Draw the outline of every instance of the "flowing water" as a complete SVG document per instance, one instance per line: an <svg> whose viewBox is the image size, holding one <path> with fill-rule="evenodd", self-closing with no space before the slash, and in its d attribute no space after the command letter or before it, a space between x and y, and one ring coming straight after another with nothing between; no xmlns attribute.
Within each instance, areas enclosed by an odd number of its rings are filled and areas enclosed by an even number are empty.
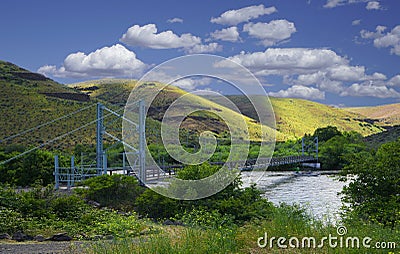
<svg viewBox="0 0 400 254"><path fill-rule="evenodd" d="M304 207L315 217L322 220L334 223L339 219L340 208L342 205L341 198L338 194L342 189L345 183L338 181L336 176L332 174L324 174L327 172L318 172L323 174L316 176L296 176L291 172L273 172L269 171L265 172L260 172L254 171L252 172L242 172L242 179L244 186L248 186L252 183L256 183L258 189L262 190L266 198L277 205L282 202L289 204L299 204Z"/></svg>

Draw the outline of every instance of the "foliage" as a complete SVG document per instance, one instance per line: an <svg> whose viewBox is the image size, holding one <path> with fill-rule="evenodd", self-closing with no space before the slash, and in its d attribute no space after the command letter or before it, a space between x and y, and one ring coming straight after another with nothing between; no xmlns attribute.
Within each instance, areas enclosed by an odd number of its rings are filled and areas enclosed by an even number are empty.
<svg viewBox="0 0 400 254"><path fill-rule="evenodd" d="M336 126L326 126L328 127L318 128L314 131L313 137L318 137L319 142L323 142L327 141L332 138L336 136L342 136L342 133L338 130Z"/></svg>
<svg viewBox="0 0 400 254"><path fill-rule="evenodd" d="M366 150L365 143L362 142L362 138L360 134L353 132L349 132L342 135L338 135L334 136L325 142L320 145L320 152L319 152L322 168L327 169L340 169L348 164L348 158L350 155L359 153Z"/></svg>
<svg viewBox="0 0 400 254"><path fill-rule="evenodd" d="M138 182L135 177L116 174L110 176L108 175L103 175L95 177L88 179L80 184L89 187L87 188L76 189L76 192L84 197L84 198L95 201L99 203L103 206L121 210L126 210L128 211L133 209L135 200L144 190L140 187Z"/></svg>
<svg viewBox="0 0 400 254"><path fill-rule="evenodd" d="M393 227L400 224L400 140L388 143L381 146L375 154L365 152L351 155L350 164L344 168L343 174L353 174L355 176L343 190L344 198L344 202L351 204L347 210L349 216L353 216L361 218L362 220L378 222L388 226Z"/></svg>
<svg viewBox="0 0 400 254"><path fill-rule="evenodd" d="M12 234L17 231L21 231L31 234L42 234L48 236L57 232L64 231L78 239L89 239L96 235L111 235L115 237L137 236L145 227L143 221L139 221L135 213L121 214L115 211L108 209L98 209L90 206L79 196L69 193L62 193L54 192L53 186L42 187L38 186L26 191L17 192L13 189L5 186L0 188L0 214L2 219L0 221L0 233L7 233Z"/></svg>
<svg viewBox="0 0 400 254"><path fill-rule="evenodd" d="M46 185L54 182L54 178L53 174L54 168L54 154L51 152L43 150L36 150L24 156L9 162L3 165L0 165L0 173L2 176L0 180L0 183L7 183L12 185L24 187L33 185L35 182L40 181L44 185ZM16 156L21 153L21 147L17 147L7 147L0 150L0 162Z"/></svg>
<svg viewBox="0 0 400 254"><path fill-rule="evenodd" d="M202 210L211 213L215 212L230 218L236 223L241 224L252 219L259 218L266 218L270 216L273 205L265 199L261 197L261 193L254 185L250 187L242 188L240 179L238 178L223 190L207 198L196 200L188 200L184 201L171 199L156 193L152 190L148 189L136 199L136 208L139 214L143 214L155 219L164 219L173 217L176 219L182 219L184 214L189 214L193 215L197 213L202 214ZM203 164L198 166L188 166L178 172L178 177L185 179L199 179L213 174L218 168L207 164ZM184 217L187 219L194 216Z"/></svg>

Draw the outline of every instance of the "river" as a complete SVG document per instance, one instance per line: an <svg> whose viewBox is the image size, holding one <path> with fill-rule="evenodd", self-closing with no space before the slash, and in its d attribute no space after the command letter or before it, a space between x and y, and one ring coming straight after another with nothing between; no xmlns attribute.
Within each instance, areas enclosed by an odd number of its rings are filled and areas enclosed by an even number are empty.
<svg viewBox="0 0 400 254"><path fill-rule="evenodd" d="M339 217L340 209L342 205L341 198L338 194L343 188L345 183L337 180L337 176L323 172L317 176L294 176L293 172L276 172L268 171L264 172L256 171L250 172L242 172L242 179L244 187L248 186L252 183L256 183L257 188L263 191L265 197L270 201L277 205L282 202L289 204L299 204L307 209L307 211L315 217L329 223L334 223L338 221Z"/></svg>

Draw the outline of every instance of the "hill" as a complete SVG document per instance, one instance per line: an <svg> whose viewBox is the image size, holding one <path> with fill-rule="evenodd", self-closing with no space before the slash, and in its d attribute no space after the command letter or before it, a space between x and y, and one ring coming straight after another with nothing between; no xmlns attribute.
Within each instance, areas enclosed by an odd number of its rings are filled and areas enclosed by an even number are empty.
<svg viewBox="0 0 400 254"><path fill-rule="evenodd" d="M356 131L365 136L380 132L384 129L371 123L362 115L345 110L306 100L285 98L274 98L270 97L271 104L275 112L277 135L278 140L283 140L297 138L307 134L312 134L315 129L330 125L337 126L340 131ZM70 86L91 96L91 98L97 98L120 106L124 106L131 90L137 83L133 80L96 80L73 84ZM163 113L170 103L186 91L184 91L174 86L170 86L158 96L149 111L151 117L157 120L161 120ZM201 117L194 115L184 121L183 127L193 129L201 130L209 128L214 128L216 132L222 132L228 130L222 124L210 115ZM249 122L258 120L257 115L249 100L244 96L228 96L238 107L241 113L248 117ZM203 98L198 102L205 108L220 108L212 102L213 98L207 97L207 99ZM261 103L265 99L261 96L255 96L254 100ZM148 92L155 91L151 89L157 89L157 84L152 84L155 86L149 88Z"/></svg>
<svg viewBox="0 0 400 254"><path fill-rule="evenodd" d="M33 73L8 62L0 61L0 113L1 117L0 126L0 146L12 144L21 144L25 145L36 146L78 127L90 119L94 119L95 110L94 106L80 113L36 130L17 137L6 139L8 137L73 112L86 106L95 105L95 104L88 95L58 83L40 74ZM78 142L92 142L91 135L83 135L83 131L91 133L94 133L94 128L87 128L68 139L62 139L60 143L64 147L69 147L74 145Z"/></svg>
<svg viewBox="0 0 400 254"><path fill-rule="evenodd" d="M180 127L188 131L199 133L206 130L211 131L223 138L229 130L227 125L217 115L223 112L229 121L233 122L244 116L224 106L197 95L189 94L185 91L175 86L168 86L161 91L156 97L152 103L148 111L148 116L152 119L156 120L160 122L163 118L164 114L169 107L176 99L182 95L187 95L185 103L185 107L190 107L194 109L200 109L202 110L191 114L185 118ZM93 98L105 101L120 106L124 106L132 89L136 86L136 81L132 80L97 80L71 84L70 87L86 93ZM251 140L260 140L261 130L257 121L245 115L244 118L248 126L249 136ZM144 89L138 89L138 93L145 96L156 93L162 88L161 84L154 82L149 82L142 86ZM281 140L288 139L285 135L279 132L275 135ZM179 117L181 112L177 110L171 113L173 117ZM271 133L273 130L267 126L263 126L266 133ZM233 124L232 129L239 127ZM138 95L138 98L142 96ZM273 135L267 135L270 137Z"/></svg>
<svg viewBox="0 0 400 254"><path fill-rule="evenodd" d="M377 106L367 107L363 107L343 108L346 110L350 112L356 113L361 115L368 119L369 121L381 126L389 126L400 125L400 103L396 104L392 104Z"/></svg>
<svg viewBox="0 0 400 254"><path fill-rule="evenodd" d="M338 127L339 131L355 131L360 133L365 136L381 132L382 128L371 123L361 115L344 110L308 100L291 98L278 98L270 97L270 100L275 113L276 123L277 130L288 136L295 138L301 137L305 134L312 134L316 128L329 126L329 125ZM248 100L245 96L229 96L230 99L238 106L242 113L251 117L257 119L256 113ZM257 101L257 96L254 100Z"/></svg>

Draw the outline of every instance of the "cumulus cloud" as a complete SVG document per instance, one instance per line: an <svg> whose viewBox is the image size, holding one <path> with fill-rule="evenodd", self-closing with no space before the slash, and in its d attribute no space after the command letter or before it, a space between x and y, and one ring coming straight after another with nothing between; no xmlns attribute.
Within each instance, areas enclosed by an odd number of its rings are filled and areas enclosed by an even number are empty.
<svg viewBox="0 0 400 254"><path fill-rule="evenodd" d="M291 87L290 87L286 90L281 90L278 92L270 92L269 95L275 97L287 97L298 98L311 99L316 100L314 99L323 100L325 97L325 93L316 88L303 86L299 85L295 85Z"/></svg>
<svg viewBox="0 0 400 254"><path fill-rule="evenodd" d="M271 46L277 43L290 38L292 33L296 32L295 24L286 20L274 20L268 23L248 23L243 26L243 31L248 33L250 36L261 40L264 46Z"/></svg>
<svg viewBox="0 0 400 254"><path fill-rule="evenodd" d="M297 92L303 91L304 93L302 98L306 98L307 92L314 93L315 98L322 98L320 93L318 97L317 91L310 89L305 89L302 87L309 87L313 86L321 92L328 92L345 95L350 94L355 94L358 87L348 88L350 84L357 83L371 90L371 88L364 85L368 82L372 82L374 88L379 86L384 88L376 88L376 97L383 97L385 87L390 86L400 86L400 75L393 77L388 81L386 75L377 72L367 75L365 66L352 66L347 58L340 56L330 49L285 48L270 48L263 52L243 53L229 58L231 60L240 64L250 69L257 77L278 76L282 77L283 83L291 85L296 88L280 91L274 94L276 96L289 96ZM216 66L229 67L229 61L223 61L216 64ZM386 90L390 93L396 90Z"/></svg>
<svg viewBox="0 0 400 254"><path fill-rule="evenodd" d="M368 96L382 98L400 98L400 93L395 90L391 88L386 87L388 86L376 85L372 82L365 82L361 84L357 83L353 84L345 90L339 95L344 96L360 96L358 97Z"/></svg>
<svg viewBox="0 0 400 254"><path fill-rule="evenodd" d="M290 48L269 48L263 52L245 53L243 52L238 55L230 57L229 59L242 65L250 69L255 73L259 75L284 75L307 74L313 73L322 70L339 65L347 65L349 60L337 55L334 51L327 49ZM229 62L221 62L222 66L225 64L229 64Z"/></svg>
<svg viewBox="0 0 400 254"><path fill-rule="evenodd" d="M249 20L257 18L264 15L268 15L278 11L277 10L274 6L266 8L264 5L260 4L262 5L257 5L246 7L240 9L234 10L230 10L225 12L218 17L216 18L211 18L210 22L225 25L236 25L243 22L248 22Z"/></svg>
<svg viewBox="0 0 400 254"><path fill-rule="evenodd" d="M231 27L219 30L217 30L211 33L211 37L214 39L218 40L234 42L236 42L241 39L240 38L238 30L236 26L233 26Z"/></svg>
<svg viewBox="0 0 400 254"><path fill-rule="evenodd" d="M143 26L135 25L129 28L125 34L120 38L120 41L130 46L138 46L155 49L175 49L182 48L185 52L192 53L204 53L208 52L210 53L222 50L221 46L216 43L212 43L207 45L202 44L201 38L193 35L189 33L178 35L171 31L170 30L161 32L159 34L155 24L148 24Z"/></svg>
<svg viewBox="0 0 400 254"><path fill-rule="evenodd" d="M397 75L393 77L388 81L388 85L391 86L395 86L400 87L400 75Z"/></svg>
<svg viewBox="0 0 400 254"><path fill-rule="evenodd" d="M369 0L327 0L326 5L325 3L324 8L334 8L340 6L351 4L359 3L363 2L367 2Z"/></svg>
<svg viewBox="0 0 400 254"><path fill-rule="evenodd" d="M192 47L196 45L201 43L201 39L188 33L179 36L169 30L164 32L158 33L157 28L155 24L148 24L143 26L135 25L129 28L125 34L121 37L120 41L130 46L138 46L156 49L186 48Z"/></svg>
<svg viewBox="0 0 400 254"><path fill-rule="evenodd" d="M371 1L367 3L366 9L369 10L380 10L382 9L382 5L381 7L380 2L376 1Z"/></svg>
<svg viewBox="0 0 400 254"><path fill-rule="evenodd" d="M186 49L186 52L190 54L201 53L215 52L220 51L222 50L222 46L217 43L211 43L207 44L198 44L188 49Z"/></svg>
<svg viewBox="0 0 400 254"><path fill-rule="evenodd" d="M110 47L104 47L88 54L82 52L72 53L65 58L63 65L59 68L53 65L46 65L39 68L38 72L47 75L64 78L69 77L75 78L90 77L139 77L148 66L138 59L137 60L135 52L130 51L120 44L117 44Z"/></svg>
<svg viewBox="0 0 400 254"><path fill-rule="evenodd" d="M167 22L170 23L183 23L183 19L175 17L176 18L168 19Z"/></svg>
<svg viewBox="0 0 400 254"><path fill-rule="evenodd" d="M377 26L375 32L368 31L363 29L360 33L362 38L367 39L373 39L373 43L375 47L380 48L390 48L390 52L399 56L400 56L400 25L395 26L390 32L384 33L387 27L383 26Z"/></svg>

